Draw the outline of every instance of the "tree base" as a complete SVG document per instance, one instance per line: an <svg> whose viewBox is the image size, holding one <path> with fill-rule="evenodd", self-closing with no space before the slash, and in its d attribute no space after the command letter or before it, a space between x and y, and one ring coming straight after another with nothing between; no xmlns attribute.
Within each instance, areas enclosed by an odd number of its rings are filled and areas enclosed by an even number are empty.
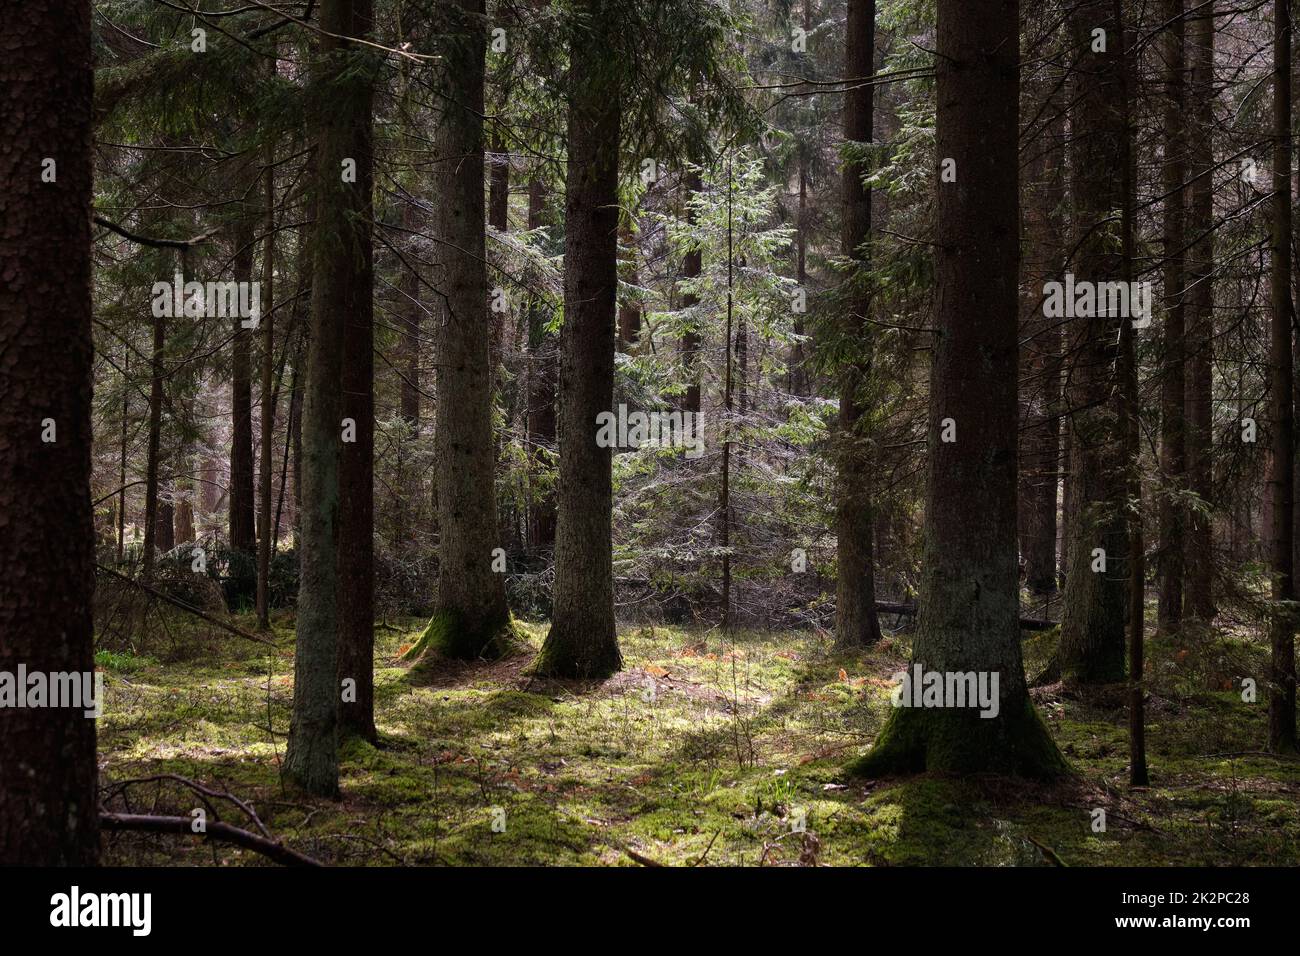
<svg viewBox="0 0 1300 956"><path fill-rule="evenodd" d="M510 620L488 622L468 627L457 612L445 609L435 613L418 639L402 656L402 660L416 662L417 666L444 658L459 660L497 660L518 652L523 646Z"/></svg>
<svg viewBox="0 0 1300 956"><path fill-rule="evenodd" d="M585 680L603 680L622 670L623 662L616 638L599 637L594 640L568 635L561 638L553 625L531 669L531 673L536 677Z"/></svg>
<svg viewBox="0 0 1300 956"><path fill-rule="evenodd" d="M1069 773L1068 765L1027 697L1021 710L994 718L981 718L977 711L929 708L896 708L887 720L871 751L848 766L849 773L856 776L876 777L919 773L928 771L964 774L993 773L1048 780Z"/></svg>
<svg viewBox="0 0 1300 956"><path fill-rule="evenodd" d="M283 779L291 786L313 796L337 800L341 798L338 777L337 753L331 754L322 749L291 746L286 755L283 767Z"/></svg>

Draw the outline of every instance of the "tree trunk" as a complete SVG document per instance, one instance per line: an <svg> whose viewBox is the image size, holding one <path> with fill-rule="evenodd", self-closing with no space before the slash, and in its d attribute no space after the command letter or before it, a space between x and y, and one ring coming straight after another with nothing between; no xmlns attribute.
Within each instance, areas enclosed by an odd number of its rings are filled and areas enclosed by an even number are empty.
<svg viewBox="0 0 1300 956"><path fill-rule="evenodd" d="M232 353L232 432L230 461L229 514L230 549L252 556L256 554L252 417L251 412L251 343L254 332L243 327L241 318L232 319L233 338ZM237 282L252 282L255 276L254 232L250 221L240 222L235 232L234 274Z"/></svg>
<svg viewBox="0 0 1300 956"><path fill-rule="evenodd" d="M155 553L158 542L160 449L163 390L163 353L165 341L165 317L155 315L152 324L151 380L145 490L145 503L142 574L146 579L152 576L155 563Z"/></svg>
<svg viewBox="0 0 1300 956"><path fill-rule="evenodd" d="M1290 292L1291 274L1291 45L1290 0L1276 0L1274 8L1274 93L1273 210L1270 283L1271 289L1270 404L1272 451L1272 469L1269 482L1273 516L1271 540L1272 610L1270 624L1270 663L1268 748L1275 753L1296 752L1296 703L1294 550L1294 448L1293 365Z"/></svg>
<svg viewBox="0 0 1300 956"><path fill-rule="evenodd" d="M935 347L931 372L928 471L921 603L912 661L926 672L999 675L996 716L971 706L903 707L894 710L871 751L855 768L874 775L898 772L1008 773L1036 777L1056 776L1065 769L1064 761L1034 709L1025 682L1020 648L1016 524L1018 332L1018 3L1014 0L938 0L936 155L956 160L958 181L937 186ZM956 442L939 441L947 417L956 420Z"/></svg>
<svg viewBox="0 0 1300 956"><path fill-rule="evenodd" d="M121 426L119 444L119 487L117 513L116 561L121 564L124 557L126 512L127 508L127 478L128 428L130 387L129 376L131 352L126 350L123 362L123 392Z"/></svg>
<svg viewBox="0 0 1300 956"><path fill-rule="evenodd" d="M1057 590L1058 491L1060 470L1061 336L1059 321L1043 316L1043 283L1059 279L1064 253L1060 237L1063 226L1060 210L1064 197L1064 151L1065 126L1063 117L1046 125L1042 139L1031 146L1036 155L1029 169L1031 180L1025 187L1028 201L1024 227L1026 256L1022 268L1025 308L1026 347L1021 359L1026 378L1020 383L1024 408L1020 441L1020 547L1024 564L1026 588L1034 595L1051 595ZM1064 109L1050 93L1046 109Z"/></svg>
<svg viewBox="0 0 1300 956"><path fill-rule="evenodd" d="M348 306L343 325L342 417L355 423L355 441L341 444L339 458L338 573L338 685L344 688L338 715L340 736L355 736L373 743L377 738L374 715L374 384L373 265L372 241L368 223L373 217L372 180L373 153L371 123L373 90L369 82L362 86L358 80L349 156L356 159L357 181L349 198L349 212L363 221L349 224L353 252L349 262ZM355 16L362 21L362 29L369 31L373 0L365 0L364 8L357 2Z"/></svg>
<svg viewBox="0 0 1300 956"><path fill-rule="evenodd" d="M273 460L273 433L276 414L276 399L273 387L274 355L274 280L275 234L274 216L275 202L274 173L275 150L272 144L267 147L267 168L264 172L267 233L263 244L262 285L260 292L262 348L261 353L261 394L258 544L258 562L256 604L259 628L269 630L269 573L273 538L271 525ZM276 60L270 59L270 68L274 75Z"/></svg>
<svg viewBox="0 0 1300 956"><path fill-rule="evenodd" d="M1198 237L1191 252L1186 310L1188 338L1185 348L1188 364L1185 413L1186 423L1187 472L1189 488L1207 508L1213 499L1212 449L1213 445L1213 379L1214 291L1213 184L1214 24L1212 0L1191 23L1191 88L1189 101L1192 118L1190 232ZM1195 508L1188 517L1185 541L1186 571L1184 597L1184 616L1208 622L1214 618L1212 524L1210 516Z"/></svg>
<svg viewBox="0 0 1300 956"><path fill-rule="evenodd" d="M1185 130L1185 47L1184 0L1165 0L1163 15L1166 26L1164 66L1166 91L1164 123L1166 135L1163 170L1164 204L1163 249L1166 308L1161 393L1161 466L1166 484L1161 490L1158 513L1160 542L1158 560L1159 582L1158 625L1162 633L1174 632L1181 624L1183 600L1185 507L1181 498L1186 489L1185 384L1185 195L1187 137Z"/></svg>
<svg viewBox="0 0 1300 956"><path fill-rule="evenodd" d="M1140 448L1140 400L1135 342L1136 333L1132 321L1123 321L1120 328L1119 377L1123 406L1124 448L1126 463L1127 494L1131 504L1127 510L1129 530L1128 644L1129 688L1128 717L1131 786L1146 786L1149 782L1146 755L1144 686L1145 560ZM1123 281L1130 282L1134 279L1135 232L1135 176L1132 95L1134 83L1133 57L1126 54L1121 67L1121 106L1124 128L1121 144L1121 244ZM1128 48L1127 33L1121 26L1118 41L1121 51Z"/></svg>
<svg viewBox="0 0 1300 956"><path fill-rule="evenodd" d="M329 103L311 117L316 143L316 186L318 191L313 246L312 318L302 432L303 451L302 532L293 713L284 768L285 776L312 794L331 796L338 792L339 656L339 548L359 545L341 538L340 457L358 452L342 445L344 328L353 317L368 315L371 307L371 112L373 56L339 37L365 37L371 31L371 0L323 0L320 11L319 57L311 76L318 89L329 89ZM369 365L372 357L368 352L348 358ZM355 182L345 177L351 162L355 162Z"/></svg>
<svg viewBox="0 0 1300 956"><path fill-rule="evenodd" d="M1071 501L1067 508L1067 520L1073 520L1058 658L1063 677L1083 683L1117 682L1124 678L1129 534L1125 513L1126 479L1121 402L1116 384L1119 324L1128 318L1097 315L1065 320L1075 366L1070 377ZM1105 224L1122 202L1123 138L1126 132L1122 98L1123 52L1117 40L1122 28L1114 0L1086 0L1075 7L1070 19L1076 63L1072 121L1072 194L1077 235L1074 271L1080 280L1096 283L1121 279L1122 257L1115 247L1113 228ZM1106 31L1106 52L1092 52L1094 28Z"/></svg>
<svg viewBox="0 0 1300 956"><path fill-rule="evenodd" d="M875 609L873 518L865 438L857 432L863 409L859 393L871 373L865 361L852 360L841 376L837 470L836 523L838 574L836 597L835 643L840 648L858 647L877 643L882 635ZM862 184L866 164L848 162L843 171L843 220L842 253L856 262L859 273L867 268L866 254L862 247L871 231L871 191ZM845 76L864 77L873 75L875 1L871 0L849 0L846 34ZM844 133L846 141L865 144L873 139L873 85L858 82L845 92ZM871 347L867 321L871 304L868 296L859 290L865 284L860 277L849 277L855 288L846 305L847 340L864 351Z"/></svg>
<svg viewBox="0 0 1300 956"><path fill-rule="evenodd" d="M612 571L612 494L611 449L597 445L597 415L611 411L613 396L617 262L618 193L618 147L620 136L620 91L599 79L609 71L597 68L612 47L604 35L612 21L608 0L583 0L579 5L590 17L575 27L571 43L565 231L564 323L561 329L558 512L552 625L537 661L537 673L553 677L602 678L623 666L615 629Z"/></svg>
<svg viewBox="0 0 1300 956"><path fill-rule="evenodd" d="M439 150L435 187L438 203L438 233L443 257L440 286L445 297L439 320L436 428L440 563L437 608L418 649L459 659L500 658L512 648L503 574L493 567L499 531L494 481L493 395L491 349L486 330L497 326L489 311L484 228L484 138L483 121L486 50L483 0L448 0L443 4L450 41L444 49L444 81L453 91L436 133Z"/></svg>
<svg viewBox="0 0 1300 956"><path fill-rule="evenodd" d="M0 670L14 673L19 664L43 673L93 671L94 528L90 495L92 366L91 301L92 98L91 5L83 0L32 0L6 10L0 77L4 106L0 111L0 195L4 195L0 232L0 349L5 371L0 377L0 651ZM94 866L98 857L95 723L78 708L13 708L0 718L0 864ZM42 182L45 158L55 158L54 182ZM53 421L54 441L43 441L47 418Z"/></svg>

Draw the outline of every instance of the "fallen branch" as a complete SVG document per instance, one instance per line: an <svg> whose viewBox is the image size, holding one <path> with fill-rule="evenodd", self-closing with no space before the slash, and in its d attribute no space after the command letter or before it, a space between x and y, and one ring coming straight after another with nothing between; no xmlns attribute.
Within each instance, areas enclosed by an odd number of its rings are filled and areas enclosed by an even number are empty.
<svg viewBox="0 0 1300 956"><path fill-rule="evenodd" d="M96 564L96 570L103 572L134 586L159 599L240 637L271 647L276 647L274 642L247 632L208 613L185 603L153 587L106 566Z"/></svg>
<svg viewBox="0 0 1300 956"><path fill-rule="evenodd" d="M1040 842L1033 837L1027 835L1027 839L1042 852L1045 857L1054 865L1058 867L1066 867L1067 865L1052 848Z"/></svg>
<svg viewBox="0 0 1300 956"><path fill-rule="evenodd" d="M910 616L916 615L919 609L917 605L904 603L877 601L874 606L878 612L889 613ZM1019 621L1019 628L1026 630L1038 631L1047 630L1057 626L1059 622L1046 619L1025 618L1021 617Z"/></svg>
<svg viewBox="0 0 1300 956"><path fill-rule="evenodd" d="M196 834L207 839L218 839L257 852L283 865L294 866L323 867L323 863L289 848L278 842L261 837L249 831L220 822L214 821L206 824L205 832ZM193 819L186 817L107 813L100 813L100 828L113 831L138 831L160 833L193 834Z"/></svg>
<svg viewBox="0 0 1300 956"><path fill-rule="evenodd" d="M631 859L640 864L647 867L662 867L666 865L642 854L628 847L624 847L624 851Z"/></svg>

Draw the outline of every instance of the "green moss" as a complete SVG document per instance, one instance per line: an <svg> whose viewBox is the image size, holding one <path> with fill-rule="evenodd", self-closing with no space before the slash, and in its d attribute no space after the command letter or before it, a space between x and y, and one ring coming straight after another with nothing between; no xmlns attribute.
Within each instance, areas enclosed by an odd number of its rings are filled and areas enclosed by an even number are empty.
<svg viewBox="0 0 1300 956"><path fill-rule="evenodd" d="M491 622L477 626L466 625L459 614L444 609L432 617L419 637L402 656L404 660L416 662L417 668L443 658L458 660L496 660L520 651L522 644L511 621Z"/></svg>
<svg viewBox="0 0 1300 956"><path fill-rule="evenodd" d="M292 696L292 633L282 629L274 651L231 638L200 658L145 666L125 679L110 670L99 734L104 784L170 771L250 800L274 836L329 863L355 865L636 865L628 851L674 866L795 864L806 849L826 865L1049 865L1041 843L1070 865L1300 864L1300 808L1291 797L1300 781L1300 764L1252 754L1264 739L1266 706L1241 703L1239 693L1201 687L1186 695L1172 676L1177 644L1152 646L1148 745L1152 786L1127 789L1126 712L1052 693L1037 699L1037 712L1077 772L1048 785L993 775L924 774L866 781L844 775L844 765L899 712L889 705L889 676L902 668L907 649L897 640L853 654L835 654L813 634L738 631L730 635L661 627L627 628L619 635L627 669L606 682L574 685L528 680L519 657L448 670L435 682L409 682L401 651L428 630L426 620L406 620L376 631L376 746L349 740L340 752L342 803L284 794L279 782ZM105 847L110 863L214 865L212 847L123 835ZM167 784L158 795L158 810L188 813L193 796ZM267 865L253 853L218 846L215 858L225 865ZM535 648L547 625L516 623L515 633ZM1110 810L1108 832L1092 833L1090 810L1099 804ZM137 804L153 805L156 785L136 786ZM492 831L493 808L505 811L505 832Z"/></svg>
<svg viewBox="0 0 1300 956"><path fill-rule="evenodd" d="M1068 765L1026 696L1021 707L995 718L983 718L976 711L933 708L898 707L894 710L869 753L849 766L850 774L872 777L933 771L951 773L999 773L1047 780L1068 773Z"/></svg>

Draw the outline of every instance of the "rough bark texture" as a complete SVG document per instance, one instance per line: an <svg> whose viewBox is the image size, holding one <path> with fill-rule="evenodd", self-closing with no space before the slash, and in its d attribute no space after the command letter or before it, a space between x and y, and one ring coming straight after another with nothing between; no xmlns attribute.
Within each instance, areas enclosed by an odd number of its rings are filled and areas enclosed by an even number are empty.
<svg viewBox="0 0 1300 956"><path fill-rule="evenodd" d="M1123 508L1126 496L1122 416L1116 384L1120 316L1065 319L1075 365L1067 397L1070 411L1070 497L1065 516L1075 525L1067 534L1070 550L1058 657L1062 675L1083 684L1122 681L1124 674L1129 535ZM1077 251L1072 270L1080 281L1120 281L1122 265L1111 217L1120 206L1125 125L1122 96L1123 54L1116 40L1121 29L1113 0L1087 0L1075 7L1070 20L1076 66L1072 117L1072 187ZM1092 30L1104 28L1109 41L1104 52L1092 52ZM1094 561L1104 560L1104 569L1094 571Z"/></svg>
<svg viewBox="0 0 1300 956"><path fill-rule="evenodd" d="M1291 47L1290 0L1275 0L1274 85L1273 210L1271 256L1270 420L1272 444L1272 469L1268 480L1272 507L1270 567L1273 605L1270 623L1269 748L1278 753L1293 753L1296 749L1296 701L1294 549L1294 447L1293 364L1290 295L1291 271Z"/></svg>
<svg viewBox="0 0 1300 956"><path fill-rule="evenodd" d="M484 229L484 78L486 46L483 0L450 0L444 5L450 42L443 49L445 81L454 92L438 122L435 192L440 198L437 212L442 264L437 283L445 298L438 322L437 422L436 427L440 549L438 604L433 619L417 648L460 659L501 656L512 648L503 574L493 570L493 554L499 534L494 481L494 442L492 424L492 370L488 329L494 327L489 311Z"/></svg>
<svg viewBox="0 0 1300 956"><path fill-rule="evenodd" d="M882 635L875 609L873 519L869 476L871 470L858 428L863 410L859 393L870 369L854 361L841 375L837 462L836 528L838 573L836 596L835 644L841 648L863 646L879 641ZM864 163L847 162L844 167L842 184L843 210L842 254L858 261L858 270L867 268L863 247L871 231L871 191L863 185ZM875 0L849 0L846 32L845 75L857 78L873 75ZM862 83L853 85L845 94L844 134L847 141L862 143L873 140L873 85ZM851 277L856 292L846 304L846 337L857 342L862 350L870 349L867 320L870 308L869 296L860 291L862 283Z"/></svg>
<svg viewBox="0 0 1300 956"><path fill-rule="evenodd" d="M1187 473L1189 487L1207 507L1212 504L1212 443L1213 439L1212 370L1214 323L1213 307L1214 299L1213 178L1213 62L1215 37L1212 2L1189 26L1189 56L1191 65L1189 105L1193 122L1190 136L1192 180L1189 229L1198 238L1190 253L1186 309L1187 337L1186 345L1187 371L1185 401ZM1197 508L1188 517L1185 541L1186 567L1184 597L1184 616L1208 622L1214 618L1212 524L1210 517Z"/></svg>
<svg viewBox="0 0 1300 956"><path fill-rule="evenodd" d="M608 75L609 44L603 35L612 19L606 0L586 0L580 5L590 18L575 30L571 44L565 237L564 322L561 333L559 438L560 448L553 622L535 667L540 675L601 678L621 669L622 662L615 631L611 551L612 499L611 448L597 446L597 415L611 410L613 394L617 270L619 98L618 79Z"/></svg>
<svg viewBox="0 0 1300 956"><path fill-rule="evenodd" d="M338 790L339 633L338 570L343 355L346 322L367 306L372 290L365 281L370 257L370 225L363 219L370 207L371 171L363 160L370 158L370 69L358 69L358 61L370 63L369 55L345 46L338 36L366 36L371 26L370 0L325 0L320 9L320 56L313 73L315 104L311 118L317 146L311 330L303 415L302 537L293 713L284 768L285 776L313 794L334 795ZM356 159L356 182L342 181L344 159Z"/></svg>
<svg viewBox="0 0 1300 956"><path fill-rule="evenodd" d="M930 397L930 434L921 602L912 660L928 672L998 672L1000 712L990 719L973 707L896 708L871 751L855 768L870 774L913 771L998 772L1045 778L1063 772L1064 762L1031 704L1024 678L1019 635L1016 517L1018 334L1018 3L1014 0L938 0L936 141L938 156L956 159L958 181L937 185L936 328ZM957 419L957 442L938 442L943 418Z"/></svg>
<svg viewBox="0 0 1300 956"><path fill-rule="evenodd" d="M1163 217L1164 292L1166 303L1161 395L1161 467L1166 483L1159 500L1159 584L1158 623L1162 633L1177 629L1182 618L1186 513L1179 496L1186 490L1185 385L1185 236L1186 121L1184 0L1166 0L1162 13L1167 27L1164 38L1165 102L1164 126L1167 133L1163 169L1164 202Z"/></svg>
<svg viewBox="0 0 1300 956"><path fill-rule="evenodd" d="M1025 346L1020 360L1024 373L1021 384L1020 493L1018 524L1026 587L1036 595L1049 595L1057 590L1058 493L1060 468L1061 333L1059 321L1043 316L1043 288L1046 281L1060 281L1064 252L1060 238L1063 226L1060 208L1064 198L1064 118L1048 123L1039 139L1031 147L1033 158L1027 169L1026 207L1024 214L1025 255L1023 265ZM1051 101L1045 109L1061 109L1061 105Z"/></svg>
<svg viewBox="0 0 1300 956"><path fill-rule="evenodd" d="M242 327L242 319L237 317L232 320L232 439L230 457L229 518L230 548L251 555L256 554L253 435L251 409L251 343L257 331ZM236 282L251 282L255 280L254 267L255 252L253 231L250 222L242 222L236 231L234 269Z"/></svg>
<svg viewBox="0 0 1300 956"><path fill-rule="evenodd" d="M349 295L343 333L342 416L355 422L355 441L341 445L339 461L338 644L338 681L355 680L354 691L339 703L339 733L375 742L373 661L375 613L374 600L374 374L373 269L372 239L366 221L348 225L355 231L351 239ZM349 212L366 220L373 218L372 188L371 87L358 85L353 105L356 125L350 130L349 156L356 158L357 181L349 198ZM357 10L369 30L370 9Z"/></svg>
<svg viewBox="0 0 1300 956"><path fill-rule="evenodd" d="M31 671L84 673L93 670L94 532L90 497L92 360L90 247L92 58L90 4L84 0L34 0L6 9L0 72L0 135L0 369L0 670L14 672L21 662ZM12 709L0 713L0 865L94 865L98 856L95 722L78 709ZM40 181L45 158L55 159L56 182ZM43 419L54 419L56 441L42 442Z"/></svg>
<svg viewBox="0 0 1300 956"><path fill-rule="evenodd" d="M273 385L274 353L274 288L275 232L274 225L275 176L274 169L275 151L273 143L266 150L268 167L264 173L266 228L263 251L260 304L261 342L260 371L260 445L258 535L258 564L256 602L259 627L269 629L269 574L273 541L271 523L272 506L273 434L276 412L276 395ZM276 60L270 59L270 72L274 74Z"/></svg>

